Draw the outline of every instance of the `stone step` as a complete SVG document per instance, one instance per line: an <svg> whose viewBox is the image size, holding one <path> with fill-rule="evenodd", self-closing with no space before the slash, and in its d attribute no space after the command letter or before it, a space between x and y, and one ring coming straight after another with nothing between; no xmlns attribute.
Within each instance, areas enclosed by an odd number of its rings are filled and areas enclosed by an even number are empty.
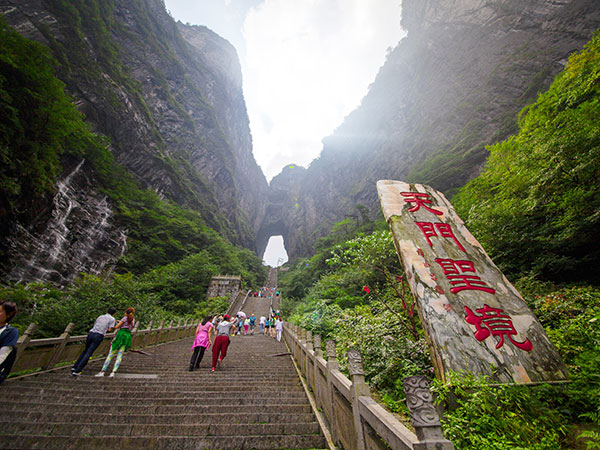
<svg viewBox="0 0 600 450"><path fill-rule="evenodd" d="M299 413L267 412L262 409L250 412L232 412L224 414L209 413L195 416L191 414L183 413L167 414L161 413L129 414L118 410L114 412L90 412L88 407L88 412L73 412L67 409L31 412L25 407L23 412L19 414L1 414L0 422L34 423L39 424L47 422L54 423L58 422L65 423L88 424L142 424L177 425L223 424L234 427L240 424L262 424L313 423L315 419L312 413Z"/></svg>
<svg viewBox="0 0 600 450"><path fill-rule="evenodd" d="M104 436L108 435L131 436L227 436L232 430L232 424L210 423L189 425L183 424L136 424L104 423L84 424L80 423L48 422L38 424L18 422L0 422L0 435L34 435L57 436ZM252 423L235 425L235 433L245 436L319 434L320 430L318 422L297 422L295 423Z"/></svg>
<svg viewBox="0 0 600 450"><path fill-rule="evenodd" d="M298 382L284 384L271 382L255 383L248 382L244 383L201 383L195 384L188 382L180 382L150 383L143 381L136 383L132 379L108 378L99 379L91 377L89 382L85 382L79 377L75 381L63 382L34 382L26 384L16 383L11 383L11 389L26 391L30 389L36 392L47 389L58 389L73 392L81 392L98 391L106 393L163 392L200 392L209 393L230 392L266 393L273 391L273 386L277 386L279 392L302 392L302 385Z"/></svg>
<svg viewBox="0 0 600 450"><path fill-rule="evenodd" d="M310 449L325 448L326 444L324 438L319 435L279 435L247 436L229 435L217 437L158 437L148 436L126 437L117 435L111 436L97 436L82 437L33 435L35 436L3 435L2 440L3 448L18 449L77 449L104 450L108 448L131 449L150 449L165 450L170 449L183 450L212 449L231 450L254 449L258 450L267 449Z"/></svg>
<svg viewBox="0 0 600 450"><path fill-rule="evenodd" d="M101 379L96 378L97 371L84 372L81 377L73 377L69 371L64 370L54 374L42 376L34 376L14 381L14 385L28 384L36 385L40 383L44 384L69 383L90 383L109 382L118 380L118 383L144 386L159 384L167 385L190 384L222 384L231 385L249 383L258 385L271 383L294 384L301 384L297 375L263 376L257 374L256 376L239 375L223 369L212 372L208 371L204 374L196 372L186 372L167 374L158 374L153 378L144 377L136 378L122 376L126 374L130 376L142 373L128 368L128 370L119 370L116 374L115 380L111 380L108 376L109 372L105 373L105 377Z"/></svg>
<svg viewBox="0 0 600 450"><path fill-rule="evenodd" d="M110 408L122 410L129 415L154 413L159 414L175 414L184 412L188 414L201 414L218 413L225 414L230 412L237 406L220 404L208 405L157 405L141 406L137 404L133 404L126 399L121 398L112 400L103 398L87 403L82 403L79 398L59 403L46 403L30 402L26 405L28 411L44 411L48 409L66 410L83 413L90 410L90 407L99 410ZM280 404L272 403L265 405L261 405L260 410L265 413L308 413L312 411L309 404ZM22 402L16 402L9 399L2 402L2 418L5 414L18 411L22 411L24 406Z"/></svg>
<svg viewBox="0 0 600 450"><path fill-rule="evenodd" d="M265 336L234 337L222 366L214 373L209 370L212 360L210 352L205 355L199 370L188 372L192 339L187 339L147 349L149 355L129 352L125 356L116 377L94 377L104 362L102 358L90 361L81 377L70 376L70 367L17 380L9 380L0 388L10 393L0 405L0 448L32 449L39 448L65 448L198 449L312 449L325 447L325 441L289 355L271 356L287 353L285 345Z"/></svg>
<svg viewBox="0 0 600 450"><path fill-rule="evenodd" d="M261 378L268 379L293 379L296 373L286 367L279 369L275 368L265 372L253 371L253 369L247 367L235 369L230 366L223 367L211 373L211 367L201 367L190 373L187 365L176 370L166 371L144 368L140 368L130 365L125 367L121 367L117 373L129 373L154 374L161 378L166 376L173 377L182 377L188 379L209 379L213 378L220 373L228 377L243 379ZM87 366L83 373L89 375L94 375L100 371L100 367ZM69 373L66 371L60 371L49 378L57 378L62 374ZM112 368L106 371L107 375ZM250 376L253 372L254 376Z"/></svg>
<svg viewBox="0 0 600 450"><path fill-rule="evenodd" d="M149 398L170 400L177 403L183 399L197 399L200 394L203 398L208 391L211 398L219 398L226 402L231 401L232 403L242 398L251 398L262 399L268 397L280 403L286 399L298 398L306 399L305 392L300 389L277 391L267 389L260 391L250 390L244 391L243 395L233 393L231 390L222 390L209 391L201 389L195 390L183 390L179 391L163 390L153 390L150 392L147 390L122 390L122 393L126 393L128 399L142 399ZM27 387L11 388L10 397L16 401L25 401L38 399L70 397L81 398L93 398L106 396L107 391L102 389L70 389L66 385L65 387L47 388L25 388ZM117 394L117 392L113 392L112 395Z"/></svg>
<svg viewBox="0 0 600 450"><path fill-rule="evenodd" d="M106 395L100 394L94 395L67 393L58 394L45 392L37 395L11 393L10 398L12 403L26 403L30 405L37 402L68 405L74 403L78 405L92 405L101 407L105 405L112 405L118 407L125 407L135 401L135 406L183 406L196 405L204 402L205 396L174 397L170 395L166 396L156 396L152 393L144 396L140 395L134 396L127 394L126 398L106 401ZM275 397L269 393L263 396L249 395L236 395L230 393L219 396L219 403L240 406L250 406L254 407L283 404L289 405L308 404L308 399L301 392L297 395L285 396L280 393Z"/></svg>

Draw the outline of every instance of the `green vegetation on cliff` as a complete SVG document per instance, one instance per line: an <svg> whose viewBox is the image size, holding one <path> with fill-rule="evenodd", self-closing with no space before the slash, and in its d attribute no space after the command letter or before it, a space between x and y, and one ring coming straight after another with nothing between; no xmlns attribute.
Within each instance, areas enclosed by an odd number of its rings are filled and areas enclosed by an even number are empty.
<svg viewBox="0 0 600 450"><path fill-rule="evenodd" d="M483 174L463 188L453 200L470 229L497 263L504 269L542 324L570 370L571 383L563 385L522 386L518 385L495 385L467 374L450 374L450 384L435 383L438 401L446 407L443 430L458 449L560 449L586 448L586 442L577 436L588 436L587 448L598 448L600 409L600 289L597 285L600 256L597 235L600 223L600 194L598 181L600 157L600 33L582 51L573 55L550 89L520 114L518 134L490 148L491 155ZM402 269L395 254L390 234L381 230L358 235L351 239L335 239L333 233L323 241L329 243L310 259L298 261L280 276L280 288L287 301L284 306L292 321L337 342L338 356L343 360L348 347L358 347L363 355L366 378L391 409L404 412L401 379L416 373L431 373L420 325L410 313L411 297L403 288Z"/></svg>
<svg viewBox="0 0 600 450"><path fill-rule="evenodd" d="M114 153L120 155L128 153L127 145L133 145L123 137L120 121L132 115L140 116L142 130L134 132L141 142L135 142L146 159L153 160L154 167L162 171L172 184L177 196L171 200L200 212L204 222L231 242L247 244L252 241L252 233L245 214L237 204L227 215L218 207L214 183L207 179L189 162L190 156L185 150L175 151L169 149L159 123L163 118L147 104L141 83L132 75L130 66L141 65L159 88L155 93L174 114L181 123L181 131L202 144L203 151L211 154L211 159L218 160L229 178L233 179L231 166L235 160L232 149L218 119L215 110L191 80L178 55L184 55L187 64L194 66L199 72L211 70L189 53L189 47L178 33L174 22L164 23L159 10L164 8L164 3L151 0L138 0L127 3L126 13L136 24L134 32L123 23L123 18L118 17L120 5L113 0L53 0L45 5L59 21L64 38L57 40L47 25L41 25L40 30L48 42L61 70L60 78L73 90L97 97L95 102L90 102L88 114L100 131L113 139ZM182 103L184 93L193 93L195 114L203 117L203 124L210 132L199 130L187 109ZM170 87L167 77L179 86L175 89Z"/></svg>
<svg viewBox="0 0 600 450"><path fill-rule="evenodd" d="M8 221L16 216L35 215L36 211L28 210L45 196L54 192L56 181L62 170L60 158L65 152L79 157L83 156L83 149L102 145L96 137L91 136L79 113L64 92L64 84L56 78L54 61L49 52L44 46L23 38L0 20L0 218L3 232Z"/></svg>
<svg viewBox="0 0 600 450"><path fill-rule="evenodd" d="M453 200L461 216L484 247L509 275L528 273L548 279L561 281L582 280L598 283L600 279L600 244L597 238L600 221L600 122L600 34L597 33L584 50L572 56L564 70L556 79L548 91L542 94L536 102L522 111L519 121L519 133L507 140L490 147L490 157L482 174L467 184Z"/></svg>
<svg viewBox="0 0 600 450"><path fill-rule="evenodd" d="M160 199L156 193L141 189L131 175L115 161L104 138L92 133L64 90L64 84L55 77L56 62L44 46L24 38L0 21L0 154L2 158L0 173L0 188L2 233L6 233L10 221L18 218L25 221L37 213L35 206L55 192L57 179L75 163L85 158L87 170L97 181L95 188L108 195L116 212L116 223L128 229L128 250L116 268L117 274L110 278L84 275L68 288L60 291L49 284L10 285L0 288L0 297L16 301L21 311L14 323L22 328L32 321L39 323L38 336L58 336L70 321L76 321L76 334L85 332L93 318L112 305L121 309L134 305L141 320L190 316L198 317L210 311L220 311L224 304L205 301L206 289L211 277L219 273L240 274L249 287L260 285L266 277L267 271L258 257L248 250L233 245L204 223L203 214Z"/></svg>

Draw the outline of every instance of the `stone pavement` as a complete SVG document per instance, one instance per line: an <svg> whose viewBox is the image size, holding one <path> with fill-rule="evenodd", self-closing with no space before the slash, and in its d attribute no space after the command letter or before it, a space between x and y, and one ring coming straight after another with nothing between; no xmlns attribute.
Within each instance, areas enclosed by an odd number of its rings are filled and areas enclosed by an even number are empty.
<svg viewBox="0 0 600 450"><path fill-rule="evenodd" d="M149 355L127 352L115 378L95 378L103 360L90 361L81 377L71 377L68 368L5 382L0 388L0 449L32 449L36 448L75 449L115 448L124 449L294 449L325 448L326 444L289 355L273 356L288 352L284 344L259 334L257 325L254 336L233 336L224 365L214 373L210 372L212 352L207 350L199 370L188 372L192 338L147 349ZM245 307L247 314L256 313L258 318L268 304L267 299L250 298Z"/></svg>

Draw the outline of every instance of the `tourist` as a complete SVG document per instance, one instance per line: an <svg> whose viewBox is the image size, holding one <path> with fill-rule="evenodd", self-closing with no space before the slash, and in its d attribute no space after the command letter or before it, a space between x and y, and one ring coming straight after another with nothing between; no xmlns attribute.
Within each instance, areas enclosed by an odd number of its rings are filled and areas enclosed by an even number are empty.
<svg viewBox="0 0 600 450"><path fill-rule="evenodd" d="M124 352L130 348L132 343L131 330L134 328L135 322L134 316L135 310L131 307L125 311L125 316L119 321L115 327L116 330L118 330L116 335L112 342L111 349L100 372L95 377L103 377L105 372L109 365L116 353L116 358L113 369L109 377L114 377L122 360Z"/></svg>
<svg viewBox="0 0 600 450"><path fill-rule="evenodd" d="M277 316L276 317L275 323L276 337L277 341L280 342L283 329L283 322L280 317L279 315Z"/></svg>
<svg viewBox="0 0 600 450"><path fill-rule="evenodd" d="M80 376L89 359L97 348L102 342L107 332L112 332L116 322L113 316L117 309L109 307L106 314L98 316L92 328L89 332L85 343L85 347L78 359L72 367L71 372L72 376Z"/></svg>
<svg viewBox="0 0 600 450"><path fill-rule="evenodd" d="M212 345L213 325L211 321L214 317L208 314L198 326L196 332L195 339L193 343L192 350L193 353L190 361L189 372L199 368L199 367L206 349Z"/></svg>
<svg viewBox="0 0 600 450"><path fill-rule="evenodd" d="M236 315L237 317L237 321L236 325L237 330L237 334L241 334L242 332L243 327L245 319L246 319L246 314L242 311L240 310Z"/></svg>
<svg viewBox="0 0 600 450"><path fill-rule="evenodd" d="M254 314L255 313L252 313L249 319L250 332L252 336L253 335L255 327L256 322L256 318Z"/></svg>
<svg viewBox="0 0 600 450"><path fill-rule="evenodd" d="M17 305L13 302L1 300L0 303L0 385L7 378L11 370L15 360L17 351L16 348L19 332L17 328L12 327L8 324L14 317L17 313Z"/></svg>
<svg viewBox="0 0 600 450"><path fill-rule="evenodd" d="M271 316L270 321L270 336L274 338L276 337L275 322L275 317L273 316Z"/></svg>
<svg viewBox="0 0 600 450"><path fill-rule="evenodd" d="M260 318L259 320L260 334L264 334L265 332L265 328L266 318L262 314Z"/></svg>
<svg viewBox="0 0 600 450"><path fill-rule="evenodd" d="M213 327L215 327L220 323L223 318L223 315L217 315L219 316L214 316L212 322Z"/></svg>
<svg viewBox="0 0 600 450"><path fill-rule="evenodd" d="M212 365L211 372L214 372L217 365L220 369L223 360L226 356L228 346L230 341L229 337L234 329L234 324L230 320L229 315L225 315L217 327L216 332L217 335L214 342L212 353Z"/></svg>

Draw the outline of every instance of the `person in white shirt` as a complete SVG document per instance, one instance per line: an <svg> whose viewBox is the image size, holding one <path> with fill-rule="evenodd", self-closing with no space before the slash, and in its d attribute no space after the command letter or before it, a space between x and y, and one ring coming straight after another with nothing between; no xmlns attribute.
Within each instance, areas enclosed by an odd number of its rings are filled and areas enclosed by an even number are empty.
<svg viewBox="0 0 600 450"><path fill-rule="evenodd" d="M265 326L266 320L265 316L261 316L259 320L260 332L260 334L264 334L265 330Z"/></svg>
<svg viewBox="0 0 600 450"><path fill-rule="evenodd" d="M275 320L275 324L276 338L279 343L281 340L282 333L283 329L283 322L280 316L277 316Z"/></svg>
<svg viewBox="0 0 600 450"><path fill-rule="evenodd" d="M96 349L102 342L106 333L112 331L115 325L115 320L113 316L117 309L110 307L106 314L99 316L96 320L86 339L86 346L74 365L71 370L71 374L74 376L80 376L84 367Z"/></svg>

